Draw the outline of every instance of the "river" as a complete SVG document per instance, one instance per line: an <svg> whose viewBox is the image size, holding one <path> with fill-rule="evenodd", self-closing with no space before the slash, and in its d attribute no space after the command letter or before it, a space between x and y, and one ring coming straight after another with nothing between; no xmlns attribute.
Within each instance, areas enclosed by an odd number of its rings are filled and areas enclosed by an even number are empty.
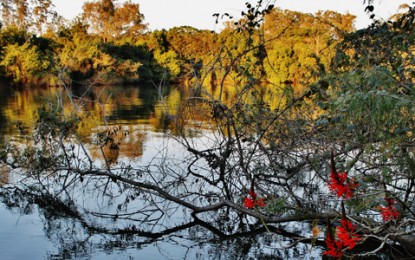
<svg viewBox="0 0 415 260"><path fill-rule="evenodd" d="M193 219L187 211L159 200L159 209L149 208L147 212L133 212L137 208L143 208L148 201L157 202L158 198L148 195L143 199L137 199L141 194L135 190L115 183L108 183L107 178L91 178L62 192L58 187L64 186L64 175L48 177L48 186L42 186L40 191L31 186L27 189L20 185L27 177L4 167L0 169L1 180L0 205L0 245L1 259L227 259L274 259L278 258L305 259L319 259L324 248L307 243L288 247L293 241L290 237L267 232L263 228L254 231L238 228L237 215L219 210L216 215L207 215L200 219ZM182 101L184 90L178 87L143 86L119 86L70 89L60 88L29 88L21 89L3 88L0 94L0 129L9 142L22 143L29 138L37 119L37 111L42 104L65 103L65 111L69 112L75 108L84 111L78 132L96 164L105 167L103 156L107 158L110 165L132 165L137 168L155 161L157 166L165 164L169 170L170 160L176 162L186 159L186 151L174 137L177 130L169 124L169 118L174 116ZM101 150L95 142L101 132L110 127L119 129L122 139L116 149ZM284 231L311 230L310 223L278 224ZM195 142L205 143L215 133L203 132L204 139L200 139L196 133L192 138ZM141 178L161 178L168 183L172 177L161 172L157 175L145 176ZM166 187L168 191L179 194L184 187ZM215 219L216 226L230 231L224 233L209 223L210 218ZM196 192L203 188L192 182L188 187ZM68 99L68 90L76 100ZM173 167L182 167L178 163ZM198 123L199 128L205 123Z"/></svg>

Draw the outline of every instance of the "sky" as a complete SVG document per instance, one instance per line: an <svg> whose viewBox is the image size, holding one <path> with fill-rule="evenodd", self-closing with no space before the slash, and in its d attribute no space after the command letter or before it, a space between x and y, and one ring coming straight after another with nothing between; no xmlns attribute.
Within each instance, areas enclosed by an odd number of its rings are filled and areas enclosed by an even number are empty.
<svg viewBox="0 0 415 260"><path fill-rule="evenodd" d="M237 18L244 9L246 1L255 4L258 0L130 0L134 3L138 3L140 7L140 11L145 17L144 22L148 24L148 28L151 30L169 29L176 26L181 26L188 25L200 29L217 30L221 28L220 22L217 26L212 15L215 13L229 13ZM357 29L363 28L370 24L370 20L364 9L363 0L277 0L274 5L283 9L299 11L307 13L314 13L320 10L333 10L342 13L349 13L357 16L355 24ZM375 13L380 18L386 19L397 12L400 5L404 3L412 5L413 0L374 0L375 9ZM82 12L82 6L85 0L53 0L57 12L66 18L70 20ZM123 2L123 0L116 0L116 2Z"/></svg>

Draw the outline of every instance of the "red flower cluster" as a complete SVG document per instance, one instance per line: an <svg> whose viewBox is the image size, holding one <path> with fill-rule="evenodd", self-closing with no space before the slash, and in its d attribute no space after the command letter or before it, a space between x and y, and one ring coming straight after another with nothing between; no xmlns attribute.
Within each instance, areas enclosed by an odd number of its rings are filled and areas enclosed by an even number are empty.
<svg viewBox="0 0 415 260"><path fill-rule="evenodd" d="M341 258L343 253L343 248L353 249L356 245L357 242L361 240L361 236L355 233L355 226L352 222L345 218L342 218L341 222L341 226L337 227L337 238L339 239L334 239L331 233L329 232L325 241L327 246L328 250L323 253L323 254L331 256L335 258Z"/></svg>
<svg viewBox="0 0 415 260"><path fill-rule="evenodd" d="M340 173L336 171L335 166L334 160L332 154L331 163L331 171L329 183L328 185L330 190L336 193L339 198L343 196L347 199L349 199L353 197L354 192L358 185L352 178L352 180L348 180L346 172L340 172Z"/></svg>
<svg viewBox="0 0 415 260"><path fill-rule="evenodd" d="M385 198L385 200L387 203L387 207L380 207L382 217L384 221L397 220L399 217L399 213L395 206L395 200L394 200L391 198Z"/></svg>
<svg viewBox="0 0 415 260"><path fill-rule="evenodd" d="M331 226L329 221L328 225L327 236L325 241L327 246L328 250L324 252L325 255L329 255L335 258L341 258L343 254L343 250L349 249L353 249L356 245L357 242L361 240L361 236L355 233L355 225L351 221L347 219L345 211L344 203L345 202L341 201L342 213L341 225L337 227L336 232L337 239L333 238L333 234L331 232ZM339 198L344 197L345 199L349 199L353 197L355 191L358 185L353 179L349 180L346 172L337 172L335 166L334 157L332 151L331 158L331 170L330 179L328 185L330 190L336 193Z"/></svg>
<svg viewBox="0 0 415 260"><path fill-rule="evenodd" d="M338 240L335 240L331 234L328 234L326 239L325 242L327 246L328 250L323 253L324 255L328 255L333 257L334 258L341 258L343 254L342 250L343 246L342 242Z"/></svg>
<svg viewBox="0 0 415 260"><path fill-rule="evenodd" d="M347 184L347 174L346 172L340 173L333 171L332 171L330 175L329 188L332 191L336 193L339 198L343 196L344 195L346 199L353 197L353 191L350 185Z"/></svg>
<svg viewBox="0 0 415 260"><path fill-rule="evenodd" d="M251 209L258 206L259 207L264 207L266 206L265 199L263 198L257 198L257 194L251 189L249 193L249 197L246 197L243 202L245 207L249 209Z"/></svg>
<svg viewBox="0 0 415 260"><path fill-rule="evenodd" d="M348 219L342 218L341 223L341 227L340 225L337 229L337 235L341 242L342 242L343 246L348 247L348 249L350 249L354 248L357 242L361 240L361 236L355 233L355 225L350 221Z"/></svg>

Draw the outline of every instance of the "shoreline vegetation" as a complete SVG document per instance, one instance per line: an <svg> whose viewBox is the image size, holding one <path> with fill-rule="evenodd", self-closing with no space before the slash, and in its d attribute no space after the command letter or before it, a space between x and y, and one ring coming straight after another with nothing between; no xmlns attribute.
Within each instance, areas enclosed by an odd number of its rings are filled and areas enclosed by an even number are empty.
<svg viewBox="0 0 415 260"><path fill-rule="evenodd" d="M30 6L26 4L26 12L20 13L18 8L10 5L7 11L3 6L0 36L0 77L13 85L54 86L64 83L85 84L133 84L141 82L171 82L191 85L201 84L205 87L213 87L220 84L220 75L229 74L232 78L229 83L243 81L240 73L250 73L258 81L279 84L286 82L299 82L308 77L310 72L323 64L327 66L334 53L334 41L340 41L344 34L354 31L353 24L354 16L349 14L344 15L331 11L309 14L272 8L256 26L252 31L240 30L252 21L246 18L236 21L230 19L224 20L225 28L219 33L207 30L200 30L187 26L177 27L167 30L148 31L138 5L130 2L115 4L110 1L97 1L85 3L81 14L72 21L67 21L54 12L50 5L45 5L50 1L45 1L43 8L43 24L35 24L40 17L30 12ZM259 46L261 41L265 41L244 59L245 63L231 64L229 58L218 61L218 56L226 51L230 56L236 57L249 46ZM280 68L275 74L274 65Z"/></svg>

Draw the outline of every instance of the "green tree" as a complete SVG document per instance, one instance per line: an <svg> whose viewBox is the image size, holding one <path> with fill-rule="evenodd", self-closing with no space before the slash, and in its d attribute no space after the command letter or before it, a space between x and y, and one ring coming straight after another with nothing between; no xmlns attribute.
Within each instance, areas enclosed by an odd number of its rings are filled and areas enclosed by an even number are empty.
<svg viewBox="0 0 415 260"><path fill-rule="evenodd" d="M332 88L327 91L333 101L331 105L333 116L339 120L339 131L350 137L348 141L351 145L368 152L379 151L379 156L385 160L390 160L394 163L405 162L399 174L407 175L409 179L413 176L412 161L412 150L408 146L411 142L415 124L412 114L415 109L413 97L414 92L413 87L415 82L413 78L415 74L413 63L415 59L413 46L412 42L415 36L411 28L413 24L415 11L411 8L396 21L388 23L375 23L370 27L351 34L339 45L333 69L328 78ZM385 167L382 163L379 170ZM385 184L391 185L390 181ZM411 192L407 191L408 197Z"/></svg>
<svg viewBox="0 0 415 260"><path fill-rule="evenodd" d="M23 84L44 85L54 85L58 83L56 78L53 74L54 65L48 57L47 50L40 50L39 47L27 42L22 45L15 44L7 45L4 50L4 55L0 65L3 66L6 72L6 77L11 77L15 83Z"/></svg>
<svg viewBox="0 0 415 260"><path fill-rule="evenodd" d="M319 70L328 70L332 58L335 54L335 45L349 32L353 31L353 24L354 16L348 14L344 15L331 11L323 12L319 12L314 15L301 13L287 10L273 9L270 13L265 16L264 29L266 42L271 42L267 45L268 57L264 64L265 69L268 75L268 79L275 84L279 84L286 81L300 83L304 86L316 80ZM275 41L271 39L278 37Z"/></svg>
<svg viewBox="0 0 415 260"><path fill-rule="evenodd" d="M122 44L114 42L110 43L105 43L102 38L95 35L88 34L87 30L88 26L78 20L69 27L61 30L56 40L62 46L58 52L58 54L61 66L64 67L68 77L78 81L92 80L97 84L108 84L137 82L140 78L139 74L139 70L142 65L141 60L148 58L142 53L146 53L143 47L133 45L128 43Z"/></svg>

